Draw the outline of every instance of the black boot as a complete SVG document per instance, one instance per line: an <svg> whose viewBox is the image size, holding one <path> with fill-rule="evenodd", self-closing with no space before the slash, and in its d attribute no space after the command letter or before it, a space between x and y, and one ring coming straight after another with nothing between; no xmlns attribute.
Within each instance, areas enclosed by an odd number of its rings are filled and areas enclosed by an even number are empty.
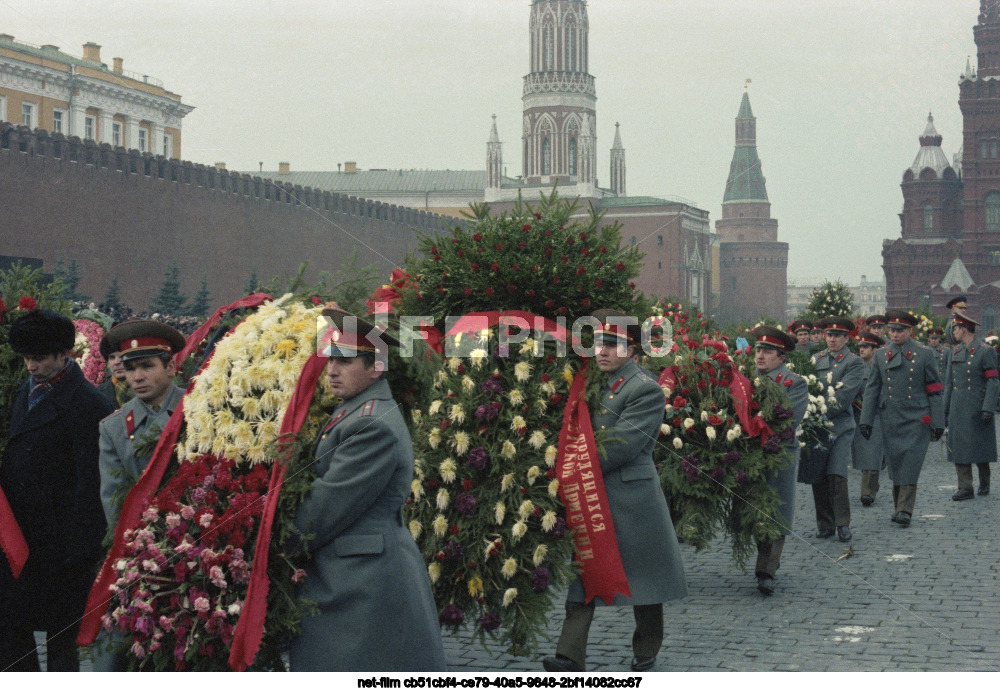
<svg viewBox="0 0 1000 692"><path fill-rule="evenodd" d="M977 464L979 475L979 485L977 494L981 496L989 494L990 486L990 465L987 463Z"/></svg>

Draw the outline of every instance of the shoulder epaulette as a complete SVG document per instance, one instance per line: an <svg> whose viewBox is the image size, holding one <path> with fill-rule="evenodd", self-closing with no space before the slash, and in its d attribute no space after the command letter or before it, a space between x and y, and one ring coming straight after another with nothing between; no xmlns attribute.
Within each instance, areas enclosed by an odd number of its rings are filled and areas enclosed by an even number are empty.
<svg viewBox="0 0 1000 692"><path fill-rule="evenodd" d="M363 404L360 410L359 417L369 417L374 415L377 409L378 400L374 399Z"/></svg>

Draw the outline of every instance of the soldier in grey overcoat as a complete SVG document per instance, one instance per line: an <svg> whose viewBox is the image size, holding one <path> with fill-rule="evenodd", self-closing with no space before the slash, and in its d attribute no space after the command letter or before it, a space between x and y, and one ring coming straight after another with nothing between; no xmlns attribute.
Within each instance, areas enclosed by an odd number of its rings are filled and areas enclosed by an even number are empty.
<svg viewBox="0 0 1000 692"><path fill-rule="evenodd" d="M812 343L810 339L810 334L814 325L809 320L799 319L790 323L788 331L794 335L797 343L793 350L806 353L812 352Z"/></svg>
<svg viewBox="0 0 1000 692"><path fill-rule="evenodd" d="M904 310L888 310L887 315L891 343L877 351L865 391L859 431L867 439L871 439L873 422L877 415L880 419L886 459L892 476L895 511L891 520L906 528L911 522L919 476L929 443L940 439L945 428L943 386L938 373L935 356L930 349L912 339L912 329L918 321L914 316Z"/></svg>
<svg viewBox="0 0 1000 692"><path fill-rule="evenodd" d="M860 495L861 504L866 507L873 504L879 488L879 476L884 463L884 449L879 416L873 419L873 432L869 440L863 437L856 428L852 445L852 466L862 472ZM858 334L859 354L865 364L864 382L852 407L856 423L860 423L860 417L864 392L874 360L874 352L885 344L883 339L867 331Z"/></svg>
<svg viewBox="0 0 1000 692"><path fill-rule="evenodd" d="M315 449L315 479L293 519L309 557L298 595L315 603L319 612L303 616L301 634L291 642L290 659L292 671L443 671L445 662L438 617L426 566L411 533L403 522L402 508L410 493L414 466L412 442L405 421L384 377L388 344L399 346L397 341L365 321L334 308L323 311L338 324L327 352L330 356L326 372L333 393L342 399L322 431Z"/></svg>
<svg viewBox="0 0 1000 692"><path fill-rule="evenodd" d="M827 348L813 356L815 374L825 388L833 388L837 406L829 409L828 416L832 425L822 478L812 483L818 532L816 537L827 538L835 534L844 542L851 540L849 495L847 481L847 470L851 459L852 443L856 426L851 407L864 381L864 361L847 348L848 336L855 328L853 321L843 316L828 316L816 322L824 331Z"/></svg>
<svg viewBox="0 0 1000 692"><path fill-rule="evenodd" d="M952 349L948 373L945 379L945 414L948 425L948 459L957 466L958 490L951 499L958 501L974 498L971 465L977 464L980 482L979 494L984 495L989 493L990 464L995 462L997 455L994 415L1000 395L996 352L989 344L975 337L976 322L964 315L954 315L953 338L958 344Z"/></svg>
<svg viewBox="0 0 1000 692"><path fill-rule="evenodd" d="M600 405L591 415L594 433L603 432L607 441L599 456L606 493L622 563L632 598L619 593L609 605L596 596L587 604L582 581L578 578L569 588L566 605L566 616L554 657L545 658L542 665L550 672L585 670L588 633L596 605L633 606L636 628L633 637L632 670L646 670L654 665L663 637L663 602L685 596L687 591L681 554L665 498L653 460L653 451L664 415L665 397L657 382L646 376L630 357L641 341L637 321L615 311L599 310L592 315L603 324L596 332L596 363L606 377Z"/></svg>
<svg viewBox="0 0 1000 692"><path fill-rule="evenodd" d="M759 543L755 572L759 591L766 596L773 594L775 573L779 567L786 536L791 532L794 516L797 469L800 450L796 434L786 442L785 448L790 459L789 465L769 475L767 482L778 494L778 506L781 516L774 519L781 521L782 535L777 540ZM808 387L805 380L788 369L785 364L786 352L795 347L795 341L781 330L766 325L754 328L753 333L756 338L755 353L756 374L767 376L785 388L788 394L796 430L804 418L808 405Z"/></svg>
<svg viewBox="0 0 1000 692"><path fill-rule="evenodd" d="M947 360L951 350L946 344L942 343L942 338L944 334L944 329L940 327L933 327L927 332L928 346L936 356L939 373L942 378L945 378L948 368L948 364Z"/></svg>
<svg viewBox="0 0 1000 692"><path fill-rule="evenodd" d="M134 385L135 397L100 422L99 456L101 503L109 526L115 527L124 498L141 476L152 457L148 454L137 454L136 447L145 444L148 436L163 430L184 393L172 382L175 371L173 354L184 347L185 339L181 333L165 324L150 320L132 320L113 327L105 336L108 348L121 359L125 381L130 388ZM95 672L122 672L127 670L126 639L116 631L110 635L102 630L91 650Z"/></svg>

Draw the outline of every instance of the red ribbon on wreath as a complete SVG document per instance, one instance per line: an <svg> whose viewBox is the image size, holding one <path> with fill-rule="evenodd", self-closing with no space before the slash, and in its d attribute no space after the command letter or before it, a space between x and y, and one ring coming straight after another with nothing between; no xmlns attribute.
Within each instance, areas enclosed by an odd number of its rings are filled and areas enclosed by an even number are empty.
<svg viewBox="0 0 1000 692"><path fill-rule="evenodd" d="M29 549L10 506L1 487L0 490L0 548L6 557L14 578L18 578L29 555Z"/></svg>
<svg viewBox="0 0 1000 692"><path fill-rule="evenodd" d="M221 320L223 316L232 310L247 307L256 307L272 299L270 295L263 293L255 293L220 308L193 333L187 338L184 348L174 356L175 365L179 368L189 355L194 352L209 333Z"/></svg>

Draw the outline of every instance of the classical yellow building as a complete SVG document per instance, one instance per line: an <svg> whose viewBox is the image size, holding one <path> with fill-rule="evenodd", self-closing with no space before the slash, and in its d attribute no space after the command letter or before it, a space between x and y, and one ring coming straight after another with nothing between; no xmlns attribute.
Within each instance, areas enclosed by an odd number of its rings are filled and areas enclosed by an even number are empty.
<svg viewBox="0 0 1000 692"><path fill-rule="evenodd" d="M173 158L181 158L181 121L194 107L181 103L181 96L166 90L159 79L123 70L123 58L113 58L113 67L101 62L100 45L90 42L84 45L82 58L71 56L53 45L38 46L15 40L12 35L0 33L0 120L59 133Z"/></svg>

